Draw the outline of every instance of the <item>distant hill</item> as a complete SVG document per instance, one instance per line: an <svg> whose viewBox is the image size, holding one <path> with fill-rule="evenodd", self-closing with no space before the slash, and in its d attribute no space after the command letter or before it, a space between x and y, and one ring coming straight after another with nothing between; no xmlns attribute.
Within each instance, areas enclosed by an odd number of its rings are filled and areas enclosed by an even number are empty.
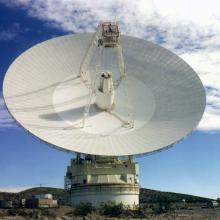
<svg viewBox="0 0 220 220"><path fill-rule="evenodd" d="M29 199L27 198L32 198L32 196L39 194L52 194L54 199L57 199L59 202L59 204L63 204L64 203L64 199L63 199L65 194L65 190L64 189L48 187L35 187L37 188L32 188L22 191L18 193L12 193L4 192L0 192L0 200L4 199L5 200L11 200L15 202L16 203L20 201L20 199L24 198Z"/></svg>
<svg viewBox="0 0 220 220"><path fill-rule="evenodd" d="M212 199L196 196L190 195L178 193L169 192L165 192L154 190L142 188L140 190L140 203L152 203L165 202L169 201L170 202L182 202L182 201L184 198L186 202L191 203L201 203L210 201Z"/></svg>
<svg viewBox="0 0 220 220"><path fill-rule="evenodd" d="M154 190L142 188L140 190L140 203L144 204L145 203L152 203L165 202L169 201L170 202L181 202L184 198L188 203L192 203L207 202L211 200L211 199L196 196L177 193L167 192L165 192ZM7 200L11 200L15 202L17 202L22 198L30 198L34 195L39 194L44 194L48 193L53 195L54 199L58 199L59 200L59 204L63 204L64 203L65 189L46 187L37 187L35 188L27 189L27 190L17 193L12 193L0 192L0 200L2 199Z"/></svg>

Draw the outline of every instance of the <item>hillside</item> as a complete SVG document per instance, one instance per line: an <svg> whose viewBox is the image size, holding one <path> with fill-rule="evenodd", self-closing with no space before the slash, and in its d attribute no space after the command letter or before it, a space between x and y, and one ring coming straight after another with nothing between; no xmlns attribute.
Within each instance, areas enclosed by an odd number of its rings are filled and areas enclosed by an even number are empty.
<svg viewBox="0 0 220 220"><path fill-rule="evenodd" d="M140 193L140 204L149 203L168 202L166 201L173 202L180 202L184 199L189 203L193 203L206 202L210 200L211 199L190 195L182 194L169 192L165 192L154 190L149 189L141 188ZM64 189L47 187L36 187L38 188L33 188L17 193L10 193L0 192L0 199L11 200L17 202L22 198L30 198L34 195L47 193L52 194L54 198L59 200L59 204L63 204L64 202L63 198L64 198L65 193Z"/></svg>
<svg viewBox="0 0 220 220"><path fill-rule="evenodd" d="M32 196L39 194L52 194L54 199L56 199L60 202L58 203L64 205L64 196L65 192L64 189L48 187L35 187L37 188L33 188L22 191L18 193L14 193L0 192L0 200L4 199L5 200L11 200L16 203L18 203L20 199L24 198L29 199L27 198L32 198Z"/></svg>
<svg viewBox="0 0 220 220"><path fill-rule="evenodd" d="M212 199L207 198L190 195L178 193L169 192L165 192L154 190L142 188L140 190L140 203L150 203L167 202L182 202L183 198L186 202L191 203L204 203L209 201Z"/></svg>

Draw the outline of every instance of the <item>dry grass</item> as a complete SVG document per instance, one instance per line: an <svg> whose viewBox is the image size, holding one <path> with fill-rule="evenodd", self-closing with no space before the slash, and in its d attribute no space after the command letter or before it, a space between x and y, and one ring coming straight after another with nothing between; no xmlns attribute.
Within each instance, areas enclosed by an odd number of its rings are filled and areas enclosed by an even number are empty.
<svg viewBox="0 0 220 220"><path fill-rule="evenodd" d="M136 219L157 220L220 220L220 208L214 209L209 208L203 209L201 207L197 207L191 210L175 210L177 211L171 213L157 214L149 213L145 213L145 217L138 217L134 218L134 217L127 215L129 216L112 217L101 215L100 216L99 212L95 211L88 215L83 217L81 216L74 216L74 212L73 208L65 206L56 209L44 210L26 210L28 214L29 213L33 211L34 212L38 211L40 213L36 219L36 215L31 217L27 216L26 217L18 216L8 216L7 214L7 210L0 210L0 214L5 214L4 215L0 215L0 220L29 220L33 219L44 220L108 220L131 219Z"/></svg>

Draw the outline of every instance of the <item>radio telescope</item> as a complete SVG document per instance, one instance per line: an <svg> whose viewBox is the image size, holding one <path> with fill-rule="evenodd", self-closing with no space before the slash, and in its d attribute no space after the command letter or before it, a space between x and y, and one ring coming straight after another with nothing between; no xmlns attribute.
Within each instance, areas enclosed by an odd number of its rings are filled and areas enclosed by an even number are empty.
<svg viewBox="0 0 220 220"><path fill-rule="evenodd" d="M3 87L3 94L8 109L12 116L23 128L49 145L58 149L77 153L75 157L67 168L65 179L65 187L68 192L68 200L71 205L76 205L81 202L90 202L95 206L112 201L128 205L132 208L139 204L139 178L138 163L134 161L133 155L146 154L164 149L171 146L185 137L196 127L203 114L205 106L205 91L199 78L192 68L179 57L166 49L150 42L136 38L121 35L118 23L114 22L104 22L99 24L95 33L86 33L64 36L51 39L36 45L19 56L9 68L5 76Z"/></svg>

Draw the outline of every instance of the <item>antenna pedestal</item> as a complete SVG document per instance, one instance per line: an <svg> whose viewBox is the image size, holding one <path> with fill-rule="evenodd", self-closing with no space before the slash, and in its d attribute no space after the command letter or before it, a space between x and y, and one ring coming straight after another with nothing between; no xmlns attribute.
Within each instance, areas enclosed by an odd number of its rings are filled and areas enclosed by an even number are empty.
<svg viewBox="0 0 220 220"><path fill-rule="evenodd" d="M92 203L93 206L97 207L104 203L105 204L110 202L118 204L121 203L126 206L128 206L132 209L136 209L139 204L139 168L138 163L134 162L130 159L126 160L120 160L116 157L96 156L86 155L85 158L81 158L80 161L75 159L71 160L71 165L67 167L67 172L65 178L65 188L67 191L68 196L67 200L70 205L75 206L81 203Z"/></svg>

